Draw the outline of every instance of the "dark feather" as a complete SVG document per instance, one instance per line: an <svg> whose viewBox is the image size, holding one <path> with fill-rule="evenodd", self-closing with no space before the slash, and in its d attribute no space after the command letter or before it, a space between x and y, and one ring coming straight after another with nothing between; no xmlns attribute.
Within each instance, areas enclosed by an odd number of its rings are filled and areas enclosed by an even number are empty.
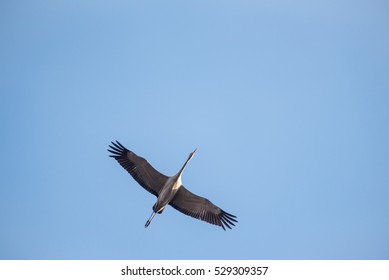
<svg viewBox="0 0 389 280"><path fill-rule="evenodd" d="M207 199L194 194L186 189L184 186L181 186L175 196L169 204L176 209L181 212L192 217L202 220L215 225L221 226L225 231L225 227L231 229L231 227L236 225L233 223L237 223L236 216L235 216L224 211L220 208L215 205Z"/></svg>
<svg viewBox="0 0 389 280"><path fill-rule="evenodd" d="M164 185L168 178L168 177L162 174L152 167L148 162L148 161L125 148L125 147L116 140L116 143L112 142L112 145L109 145L110 149L108 151L112 154L109 156L115 158L123 168L127 170L130 175L144 188L151 193L157 196L159 192Z"/></svg>

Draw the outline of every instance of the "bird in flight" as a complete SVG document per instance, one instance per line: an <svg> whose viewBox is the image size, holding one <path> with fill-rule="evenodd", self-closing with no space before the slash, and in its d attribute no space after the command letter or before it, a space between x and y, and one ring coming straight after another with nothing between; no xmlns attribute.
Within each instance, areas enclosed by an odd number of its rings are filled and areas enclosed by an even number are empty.
<svg viewBox="0 0 389 280"><path fill-rule="evenodd" d="M157 200L153 207L153 212L144 227L148 227L157 213L160 215L168 204L177 210L187 215L221 227L226 231L226 227L230 229L238 222L235 216L226 212L207 199L192 193L183 186L181 179L183 173L187 165L195 154L197 149L191 153L181 169L176 175L170 177L162 174L151 166L146 159L142 158L126 148L117 141L109 145L110 156L117 160L120 165L145 189L157 197Z"/></svg>

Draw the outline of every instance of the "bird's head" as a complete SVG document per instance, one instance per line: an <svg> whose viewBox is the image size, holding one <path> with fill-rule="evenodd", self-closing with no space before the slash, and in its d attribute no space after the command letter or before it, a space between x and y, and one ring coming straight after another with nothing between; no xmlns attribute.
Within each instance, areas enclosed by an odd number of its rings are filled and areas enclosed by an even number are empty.
<svg viewBox="0 0 389 280"><path fill-rule="evenodd" d="M197 150L197 148L192 152L191 152L188 158L188 161L190 161L193 157L195 154Z"/></svg>

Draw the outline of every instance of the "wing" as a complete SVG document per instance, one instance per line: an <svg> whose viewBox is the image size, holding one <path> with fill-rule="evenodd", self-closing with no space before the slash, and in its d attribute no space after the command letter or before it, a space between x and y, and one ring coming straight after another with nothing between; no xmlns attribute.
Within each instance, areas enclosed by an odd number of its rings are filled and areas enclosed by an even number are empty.
<svg viewBox="0 0 389 280"><path fill-rule="evenodd" d="M116 159L123 168L127 170L134 179L144 188L151 193L157 196L160 190L168 179L168 177L162 174L155 169L143 158L138 156L134 152L130 151L117 141L115 142L117 143L111 142L113 144L108 146L111 148L108 151L112 154L109 156Z"/></svg>
<svg viewBox="0 0 389 280"><path fill-rule="evenodd" d="M177 193L169 204L176 209L181 212L192 217L202 220L215 225L221 226L225 231L225 227L231 228L231 226L235 226L234 222L237 223L236 216L235 216L224 211L215 205L207 199L196 195L189 191L183 186L181 186Z"/></svg>

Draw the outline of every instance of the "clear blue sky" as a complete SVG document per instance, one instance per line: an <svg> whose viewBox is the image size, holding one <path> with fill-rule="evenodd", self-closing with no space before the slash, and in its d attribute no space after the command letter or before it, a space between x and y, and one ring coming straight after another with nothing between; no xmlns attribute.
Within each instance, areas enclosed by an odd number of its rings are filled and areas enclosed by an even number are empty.
<svg viewBox="0 0 389 280"><path fill-rule="evenodd" d="M231 1L3 1L0 5L0 118L1 124L0 229L0 259L389 259L389 6L387 1L370 0L366 1ZM199 147L182 178L186 187L239 217L239 223L233 230L225 232L221 229L186 216L169 207L146 230L144 226L156 198L144 190L108 155L107 148L111 140L116 140L145 158L167 176L175 174L193 149Z"/></svg>

